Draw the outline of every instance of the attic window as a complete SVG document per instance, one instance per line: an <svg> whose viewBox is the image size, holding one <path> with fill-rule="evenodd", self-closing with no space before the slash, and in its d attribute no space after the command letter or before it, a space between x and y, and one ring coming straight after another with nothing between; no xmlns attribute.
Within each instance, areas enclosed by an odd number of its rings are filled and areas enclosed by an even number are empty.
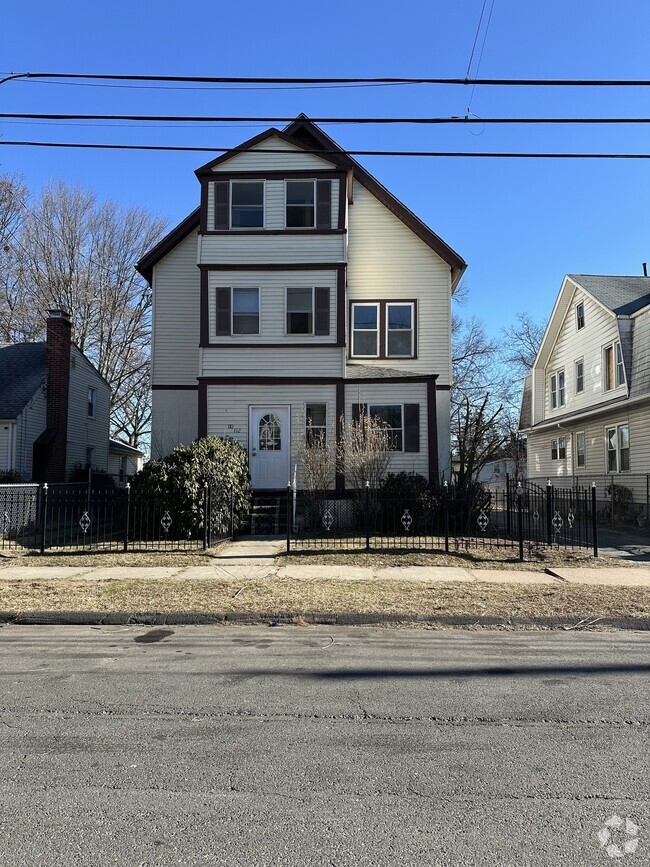
<svg viewBox="0 0 650 867"><path fill-rule="evenodd" d="M231 188L231 228L262 228L264 224L264 181L232 181Z"/></svg>
<svg viewBox="0 0 650 867"><path fill-rule="evenodd" d="M577 330L581 330L585 325L585 311L584 302L579 302L576 307L576 316Z"/></svg>

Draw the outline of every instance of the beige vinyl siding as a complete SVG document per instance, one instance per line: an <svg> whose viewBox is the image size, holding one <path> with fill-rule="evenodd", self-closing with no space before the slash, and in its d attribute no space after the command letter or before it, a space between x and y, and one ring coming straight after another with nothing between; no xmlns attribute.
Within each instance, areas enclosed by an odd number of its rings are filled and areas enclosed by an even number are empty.
<svg viewBox="0 0 650 867"><path fill-rule="evenodd" d="M153 286L152 380L153 385L194 385L198 374L200 327L200 274L197 264L197 232L192 232L154 267Z"/></svg>
<svg viewBox="0 0 650 867"><path fill-rule="evenodd" d="M21 472L24 480L30 480L32 472L33 444L35 439L46 429L46 400L44 390L38 390L18 418L16 426L16 469Z"/></svg>
<svg viewBox="0 0 650 867"><path fill-rule="evenodd" d="M283 230L286 226L285 199L285 179L270 178L265 180L264 219L264 228L268 230ZM331 179L331 226L335 228L338 224L338 211L339 179ZM208 230L215 230L214 183L210 181L208 185L207 198ZM306 233L311 232L307 228Z"/></svg>
<svg viewBox="0 0 650 867"><path fill-rule="evenodd" d="M77 348L73 344L71 351L70 384L69 388L66 475L77 465L86 466L86 447L94 448L93 468L106 471L108 466L108 453L110 398L110 389L97 372ZM88 387L95 388L96 408L94 419L88 416Z"/></svg>
<svg viewBox="0 0 650 867"><path fill-rule="evenodd" d="M428 433L426 387L425 383L378 383L346 383L345 392L345 416L347 421L352 418L352 405L357 403L374 404L420 404L420 451L415 453L393 452L389 472L414 472L428 477Z"/></svg>
<svg viewBox="0 0 650 867"><path fill-rule="evenodd" d="M201 264L216 264L226 262L230 264L264 264L341 262L345 261L345 234L314 234L305 229L305 234L265 235L248 235L244 232L215 235L206 235L202 237L200 257Z"/></svg>
<svg viewBox="0 0 650 867"><path fill-rule="evenodd" d="M198 390L174 390L154 389L152 393L152 418L151 455L154 460L169 454L178 444L190 445L198 437Z"/></svg>
<svg viewBox="0 0 650 867"><path fill-rule="evenodd" d="M418 372L439 374L439 384L449 385L451 381L450 313L451 295L451 280L450 267L367 190L355 180L354 185L354 203L348 208L348 301L417 299L418 314L417 331L418 359L363 359L360 363L402 368Z"/></svg>
<svg viewBox="0 0 650 867"><path fill-rule="evenodd" d="M291 409L291 435L290 472L293 479L294 468L298 461L298 449L305 436L306 408L307 403L324 403L327 408L327 436L329 443L334 443L336 436L336 390L334 385L321 385L316 382L312 385L276 385L271 388L262 385L230 386L210 385L207 389L207 418L209 435L230 437L238 441L249 452L249 407L257 405L269 406L276 405L289 405ZM298 486L303 485L299 467Z"/></svg>
<svg viewBox="0 0 650 867"><path fill-rule="evenodd" d="M248 271L213 271L209 272L208 287L209 333L211 341L240 344L245 343L286 342L288 347L293 343L336 343L336 329L337 275L335 270L319 271ZM260 335L216 336L216 287L258 288L260 303ZM303 288L330 287L330 332L329 336L299 335L286 335L286 288ZM259 351L253 355L259 362ZM339 365L337 376L341 369ZM243 349L239 354L245 353Z"/></svg>
<svg viewBox="0 0 650 867"><path fill-rule="evenodd" d="M332 169L333 164L324 159L308 153L282 139L273 136L255 145L246 152L236 154L227 160L213 167L212 171L216 173L238 171L294 171ZM258 152L269 149L283 151L283 153L267 154Z"/></svg>
<svg viewBox="0 0 650 867"><path fill-rule="evenodd" d="M244 349L220 350L216 348L205 348L202 353L202 370L204 376L250 377L255 376L277 376L296 377L313 376L316 381L322 376L342 377L344 364L342 347L326 347L321 345L314 348L286 348Z"/></svg>
<svg viewBox="0 0 650 867"><path fill-rule="evenodd" d="M623 483L626 475L650 473L650 426L647 421L650 416L650 404L646 403L636 406L623 406L602 415L563 425L563 429L553 429L545 431L530 432L528 436L528 478L553 478L573 475L587 479L592 475L607 474L606 445L606 429L628 423L630 432L630 472L617 474L615 478ZM567 439L567 461L551 461L551 440L565 435ZM577 467L575 455L575 435L579 432L585 432L585 468Z"/></svg>
<svg viewBox="0 0 650 867"><path fill-rule="evenodd" d="M544 418L549 419L591 407L601 402L626 393L626 385L605 392L604 387L603 348L619 339L615 316L606 310L581 290L577 289L568 307L546 367L544 389ZM550 407L550 376L558 370L565 370L566 404L553 411ZM584 359L584 391L576 395L575 361ZM581 302L585 304L585 326L578 331L576 324L576 305Z"/></svg>

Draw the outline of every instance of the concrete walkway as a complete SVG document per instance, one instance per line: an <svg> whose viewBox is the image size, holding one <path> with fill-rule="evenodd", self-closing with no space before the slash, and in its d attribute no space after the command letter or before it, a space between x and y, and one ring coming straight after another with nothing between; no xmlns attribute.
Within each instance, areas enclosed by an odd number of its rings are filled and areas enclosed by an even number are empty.
<svg viewBox="0 0 650 867"><path fill-rule="evenodd" d="M332 564L312 565L284 563L276 558L284 550L285 542L277 537L254 537L226 544L206 565L184 567L80 566L8 566L0 569L0 581L27 581L70 578L87 581L138 580L166 579L171 581L235 579L245 581L279 580L298 581L390 581L456 583L511 583L531 585L545 584L550 585L570 584L650 588L650 566L603 567L593 566L548 568L544 571L529 571L522 569L489 568L479 569L457 566L412 566L374 567Z"/></svg>

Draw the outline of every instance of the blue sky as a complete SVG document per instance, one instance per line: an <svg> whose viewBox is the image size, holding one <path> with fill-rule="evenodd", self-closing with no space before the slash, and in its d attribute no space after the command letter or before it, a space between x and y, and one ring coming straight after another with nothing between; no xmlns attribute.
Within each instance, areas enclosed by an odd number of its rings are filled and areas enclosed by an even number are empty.
<svg viewBox="0 0 650 867"><path fill-rule="evenodd" d="M0 70L252 76L465 76L483 0L448 2L305 2L187 4L124 2L97 4L68 0L61 4L34 0L29 5L5 4L0 42ZM362 163L468 261L469 312L479 316L493 335L522 310L541 320L548 316L565 272L641 274L641 262L650 260L649 161L541 161L391 158L363 158ZM527 3L520 0L496 0L480 68L481 77L526 78L650 78L650 4L645 0ZM163 114L298 115L465 115L471 90L465 87L390 87L289 90L161 89L74 86L17 81L0 87L0 111ZM137 203L165 217L173 226L198 204L199 187L192 170L207 161L210 154L189 154L56 150L0 147L0 172L21 171L34 191L51 178L81 183L123 203ZM397 127L324 126L343 147L365 149L616 151L650 151L648 126L602 127ZM480 116L648 116L650 89L475 88L471 109ZM20 124L0 122L0 140L91 141L233 146L267 126L188 128Z"/></svg>

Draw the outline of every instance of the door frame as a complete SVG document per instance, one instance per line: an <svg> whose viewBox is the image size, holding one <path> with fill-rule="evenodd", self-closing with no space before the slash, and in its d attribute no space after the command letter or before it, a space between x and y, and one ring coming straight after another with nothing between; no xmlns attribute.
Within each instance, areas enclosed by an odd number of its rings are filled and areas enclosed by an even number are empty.
<svg viewBox="0 0 650 867"><path fill-rule="evenodd" d="M251 473L251 486L254 490L252 467L253 453L254 446L253 437L257 432L252 423L254 412L260 410L267 410L271 411L278 410L286 411L288 427L286 479L289 480L291 476L291 437L292 427L291 404L282 404L264 403L261 402L248 405L248 448L249 462ZM287 482L283 482L282 486L276 490L284 490Z"/></svg>

